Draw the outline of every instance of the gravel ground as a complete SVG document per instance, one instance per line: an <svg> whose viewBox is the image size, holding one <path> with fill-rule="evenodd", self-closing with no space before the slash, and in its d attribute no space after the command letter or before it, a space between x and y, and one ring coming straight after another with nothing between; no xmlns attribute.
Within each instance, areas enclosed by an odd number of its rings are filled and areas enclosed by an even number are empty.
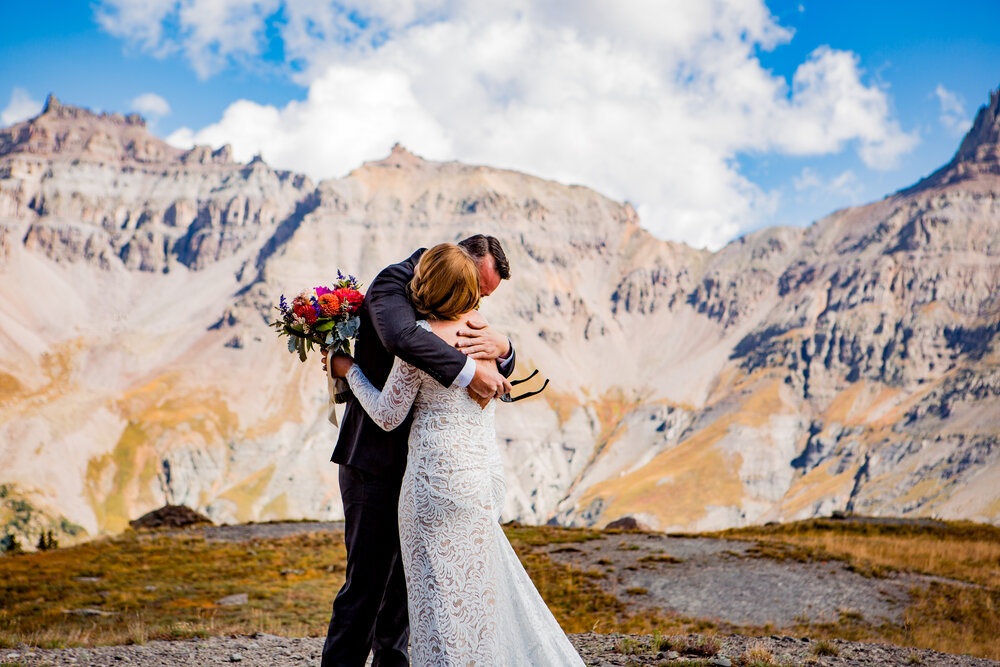
<svg viewBox="0 0 1000 667"><path fill-rule="evenodd" d="M585 542L545 547L552 559L584 570L596 570L607 575L600 582L604 589L637 608L669 609L687 617L718 619L739 625L764 625L770 623L777 627L791 626L797 622L836 622L842 613L861 614L869 623L900 622L909 598L907 591L920 581L912 575L900 575L887 578L866 577L851 571L841 561L803 562L756 557L748 553L754 543L708 538L680 538L657 534L623 533Z"/></svg>
<svg viewBox="0 0 1000 667"><path fill-rule="evenodd" d="M821 665L830 667L864 665L904 665L972 667L998 666L1000 662L886 645L856 643L836 640L824 643L829 652L837 652L835 656L817 656L818 642L781 636L757 638L736 635L719 638L719 650L714 656L703 658L674 651L654 651L648 648L651 638L617 635L580 634L569 637L589 666L661 665L700 659L700 664L726 667L739 664L739 657L752 648L764 649L779 665ZM239 665L243 667L270 667L318 664L323 638L286 638L263 634L248 637L215 637L207 639L179 641L152 641L145 645L89 648L55 649L7 649L0 651L0 664L31 666L82 666L103 667L127 665L173 666L178 665ZM629 643L637 649L635 653L625 655L620 651ZM696 643L701 637L697 635L688 635L680 639Z"/></svg>
<svg viewBox="0 0 1000 667"><path fill-rule="evenodd" d="M909 600L907 590L919 581L909 574L886 578L865 577L849 570L839 561L802 563L791 560L780 561L748 555L752 542L705 538L677 538L659 534L622 533L580 543L554 545L545 549L554 560L584 570L596 569L607 574L601 585L613 595L629 602L633 607L667 609L688 617L718 619L738 625L790 626L800 621L834 622L845 612L860 614L869 622L900 622ZM321 531L342 532L343 522L293 522L195 527L209 540L240 541L256 538L276 538L299 533ZM629 589L645 589L645 594L628 594Z"/></svg>
<svg viewBox="0 0 1000 667"><path fill-rule="evenodd" d="M220 541L244 541L256 538L279 538L302 533L317 532L343 532L345 524L341 521L337 522L305 521L301 522L257 523L232 525L204 526L195 527L188 530L201 531L207 540Z"/></svg>
<svg viewBox="0 0 1000 667"><path fill-rule="evenodd" d="M610 533L601 539L542 547L554 560L585 570L598 570L608 575L600 581L606 590L638 609L668 609L688 617L716 619L736 624L783 626L806 620L814 622L835 621L843 611L860 614L869 621L898 620L908 600L906 589L921 581L909 574L890 578L868 578L850 571L837 561L810 563L754 557L751 542L705 538L679 538L656 534ZM696 664L726 666L740 664L740 657L753 647L768 652L780 665L845 665L1000 666L1000 662L903 647L832 640L821 644L808 638L720 636L717 655L706 657L683 652L651 650L651 637L589 634L569 636L589 666ZM323 638L287 638L258 633L252 636L211 638L181 641L154 641L137 646L55 649L21 647L0 650L0 667L16 666L113 665L244 665L251 667L318 664ZM195 527L208 539L230 541L279 537L306 532L343 531L343 522L298 522ZM688 635L677 640L697 643L703 637ZM818 656L820 646L824 647L831 655Z"/></svg>

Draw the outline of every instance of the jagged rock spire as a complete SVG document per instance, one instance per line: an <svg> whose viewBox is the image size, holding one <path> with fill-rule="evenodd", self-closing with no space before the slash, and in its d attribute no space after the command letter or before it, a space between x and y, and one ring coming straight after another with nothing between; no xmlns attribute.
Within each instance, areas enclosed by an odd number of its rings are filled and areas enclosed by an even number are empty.
<svg viewBox="0 0 1000 667"><path fill-rule="evenodd" d="M62 107L62 105L52 92L47 97L42 113L45 114L51 111L56 112Z"/></svg>
<svg viewBox="0 0 1000 667"><path fill-rule="evenodd" d="M1000 88L991 91L989 104L980 108L972 127L966 135L952 162L972 162L995 161L1000 159Z"/></svg>
<svg viewBox="0 0 1000 667"><path fill-rule="evenodd" d="M386 163L391 163L395 165L413 165L422 163L423 159L408 150L401 143L397 142L392 147L390 155L382 161Z"/></svg>
<svg viewBox="0 0 1000 667"><path fill-rule="evenodd" d="M901 194L912 193L929 188L947 187L960 182L964 183L984 177L988 179L1000 174L1000 88L991 91L989 103L981 107L971 128L964 138L957 152L950 162L916 184L899 192Z"/></svg>

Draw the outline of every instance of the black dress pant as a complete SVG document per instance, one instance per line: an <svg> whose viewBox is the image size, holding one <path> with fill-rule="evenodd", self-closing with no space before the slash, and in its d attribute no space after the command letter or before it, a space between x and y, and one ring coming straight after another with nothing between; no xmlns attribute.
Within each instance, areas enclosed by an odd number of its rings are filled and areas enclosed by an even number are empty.
<svg viewBox="0 0 1000 667"><path fill-rule="evenodd" d="M333 611L322 655L322 667L363 667L370 651L374 650L373 667L396 667L409 665L408 648L409 632L406 588L399 543L397 510L401 481L401 475L381 476L342 464L339 471L339 480L345 515L345 539L347 554L346 581L333 602Z"/></svg>

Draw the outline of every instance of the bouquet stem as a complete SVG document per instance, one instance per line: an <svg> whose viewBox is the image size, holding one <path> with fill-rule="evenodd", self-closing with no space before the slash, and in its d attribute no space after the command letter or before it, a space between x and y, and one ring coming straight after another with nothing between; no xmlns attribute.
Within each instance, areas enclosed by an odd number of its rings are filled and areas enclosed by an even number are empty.
<svg viewBox="0 0 1000 667"><path fill-rule="evenodd" d="M336 413L336 405L346 403L351 395L351 390L345 378L334 377L332 374L332 363L328 362L326 366L329 399L328 406L328 421L339 428L339 420Z"/></svg>

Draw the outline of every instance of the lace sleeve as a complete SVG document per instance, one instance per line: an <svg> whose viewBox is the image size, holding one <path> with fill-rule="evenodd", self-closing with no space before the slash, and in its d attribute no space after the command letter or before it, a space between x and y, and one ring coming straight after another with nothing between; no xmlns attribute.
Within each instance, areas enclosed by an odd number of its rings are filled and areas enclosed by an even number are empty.
<svg viewBox="0 0 1000 667"><path fill-rule="evenodd" d="M356 398L374 422L387 431L394 429L402 423L408 414L419 389L421 378L416 368L397 357L383 389L381 392L373 386L360 369L356 362L348 372L346 378Z"/></svg>

